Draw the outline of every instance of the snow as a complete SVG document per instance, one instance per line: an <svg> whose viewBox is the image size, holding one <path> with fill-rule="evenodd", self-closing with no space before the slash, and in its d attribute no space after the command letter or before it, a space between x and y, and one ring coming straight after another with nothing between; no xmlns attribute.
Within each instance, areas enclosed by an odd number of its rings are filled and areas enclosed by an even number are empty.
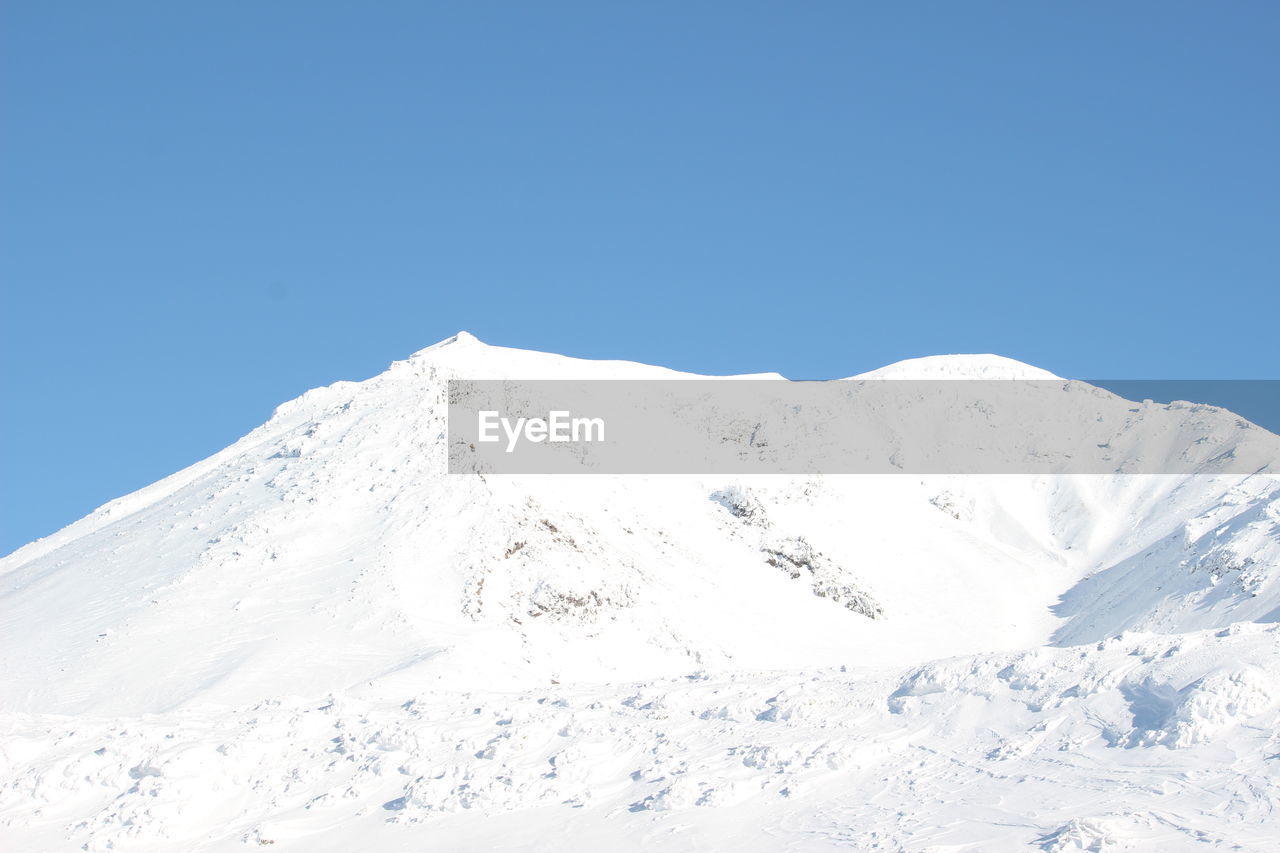
<svg viewBox="0 0 1280 853"><path fill-rule="evenodd" d="M1047 380L1060 378L1048 371L1007 357L990 354L975 355L944 355L903 360L853 377L860 379L927 380L956 379L985 380Z"/></svg>
<svg viewBox="0 0 1280 853"><path fill-rule="evenodd" d="M444 393L447 378L701 378L634 362L597 362L491 346L462 331L361 383L343 382L303 394L234 445L0 560L3 768L0 772L0 847L15 849L241 850L598 849L1115 850L1275 847L1280 676L1280 481L1274 476L477 477L445 474ZM855 378L1052 378L1052 374L997 356L943 356L902 362ZM1134 431L1177 455L1196 432L1141 430L1157 420L1238 429L1230 412L1175 404L1134 409Z"/></svg>

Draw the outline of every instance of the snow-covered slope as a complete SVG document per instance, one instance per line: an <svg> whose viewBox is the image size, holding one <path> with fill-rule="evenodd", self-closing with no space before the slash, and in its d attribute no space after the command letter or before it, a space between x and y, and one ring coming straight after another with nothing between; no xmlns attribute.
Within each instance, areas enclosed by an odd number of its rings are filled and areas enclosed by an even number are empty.
<svg viewBox="0 0 1280 853"><path fill-rule="evenodd" d="M586 361L485 345L463 332L362 383L343 382L302 395L231 447L0 560L0 707L9 715L0 835L46 845L135 843L141 849L239 848L243 841L322 849L317 834L332 830L331 849L351 849L351 838L378 837L379 849L420 849L423 839L457 850L521 830L529 848L563 849L566 820L577 820L582 850L634 841L637 828L677 850L693 846L668 833L686 825L702 845L730 847L731 825L763 827L805 845L870 849L1012 849L1035 840L1047 849L1095 849L1107 840L1191 838L1142 786L1129 794L1145 817L1111 815L1105 790L1175 748L1191 752L1161 765L1160 774L1217 774L1239 805L1214 813L1211 833L1254 844L1238 827L1267 818L1277 787L1269 764L1226 761L1221 750L1262 749L1280 694L1275 631L1237 625L1280 619L1280 482L1270 476L483 477L445 474L445 382L451 378L700 378L638 363ZM1159 435L1161 452L1180 454L1205 430L1240 430L1238 418L1207 406L1133 404L1113 399L1138 436ZM997 356L946 356L894 364L856 379L1053 379L1052 374ZM1011 807L995 807L1015 778L1032 779L1025 802L1043 811L1003 831ZM1048 807L1054 772L1093 794L1087 811ZM1177 783L1179 810L1208 809L1197 783ZM845 801L876 791L882 805L855 808ZM1128 630L1168 634L1110 640ZM891 817L912 801L913 818Z"/></svg>

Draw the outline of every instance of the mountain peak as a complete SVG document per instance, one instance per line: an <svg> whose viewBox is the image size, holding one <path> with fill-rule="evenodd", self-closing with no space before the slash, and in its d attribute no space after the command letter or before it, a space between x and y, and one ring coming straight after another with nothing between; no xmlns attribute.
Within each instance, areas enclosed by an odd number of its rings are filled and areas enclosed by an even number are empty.
<svg viewBox="0 0 1280 853"><path fill-rule="evenodd" d="M953 354L923 357L904 360L852 377L858 379L939 379L1024 380L1061 378L1048 371L1007 357L991 354Z"/></svg>
<svg viewBox="0 0 1280 853"><path fill-rule="evenodd" d="M462 330L456 334L429 346L418 352L426 352L440 349L450 346L461 346L483 344L479 339L469 332Z"/></svg>

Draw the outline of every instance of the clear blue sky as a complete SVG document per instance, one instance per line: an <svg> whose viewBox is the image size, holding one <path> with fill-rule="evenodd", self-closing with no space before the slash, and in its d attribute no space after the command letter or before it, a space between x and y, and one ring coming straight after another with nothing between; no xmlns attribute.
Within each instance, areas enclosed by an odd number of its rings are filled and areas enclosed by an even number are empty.
<svg viewBox="0 0 1280 853"><path fill-rule="evenodd" d="M374 375L390 362L465 327L489 342L595 357L622 357L703 372L779 371L796 379L844 376L906 357L949 352L998 352L1074 377L1274 378L1280 359L1280 56L1280 6L1273 2L916 3L94 2L12 1L0 10L0 241L3 452L1 553L227 445L307 387Z"/></svg>

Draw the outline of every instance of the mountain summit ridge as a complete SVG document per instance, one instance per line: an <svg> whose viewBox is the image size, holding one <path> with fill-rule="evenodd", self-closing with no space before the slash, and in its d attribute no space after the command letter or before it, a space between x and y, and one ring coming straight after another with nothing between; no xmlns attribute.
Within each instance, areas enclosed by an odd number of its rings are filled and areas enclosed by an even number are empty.
<svg viewBox="0 0 1280 853"><path fill-rule="evenodd" d="M1046 370L1008 357L991 354L952 354L929 356L902 360L852 377L858 379L908 379L913 380L934 379L1027 380L1050 380L1062 378Z"/></svg>
<svg viewBox="0 0 1280 853"><path fill-rule="evenodd" d="M1056 375L1039 367L1001 355L1000 354L943 354L905 359L847 377L851 379L941 379L959 378L980 379L1059 379ZM504 347L484 342L470 332L463 330L415 352L408 361L444 358L451 362L469 348L516 353L538 352ZM596 364L629 364L707 378L706 374L698 374L629 361L615 362L539 352L543 356ZM738 377L783 378L781 374L771 371L754 374L731 374Z"/></svg>
<svg viewBox="0 0 1280 853"><path fill-rule="evenodd" d="M389 691L408 680L461 686L639 679L702 667L768 669L861 662L894 665L953 654L1011 649L1144 627L1188 631L1261 616L1277 607L1274 480L1264 477L850 477L471 477L446 474L445 384L449 378L700 378L635 362L585 360L492 346L461 332L364 382L341 382L302 394L232 446L0 560L11 642L0 653L12 686L4 702L15 710L78 712L97 707L148 712L193 702L241 703L278 691L315 696L358 682ZM1022 370L1004 360L942 357L889 372L947 367ZM119 678L143 663L167 679L132 692L116 689ZM1134 611L1116 591L1133 583L1170 590ZM1225 538L1204 533L1208 518L1233 531Z"/></svg>

